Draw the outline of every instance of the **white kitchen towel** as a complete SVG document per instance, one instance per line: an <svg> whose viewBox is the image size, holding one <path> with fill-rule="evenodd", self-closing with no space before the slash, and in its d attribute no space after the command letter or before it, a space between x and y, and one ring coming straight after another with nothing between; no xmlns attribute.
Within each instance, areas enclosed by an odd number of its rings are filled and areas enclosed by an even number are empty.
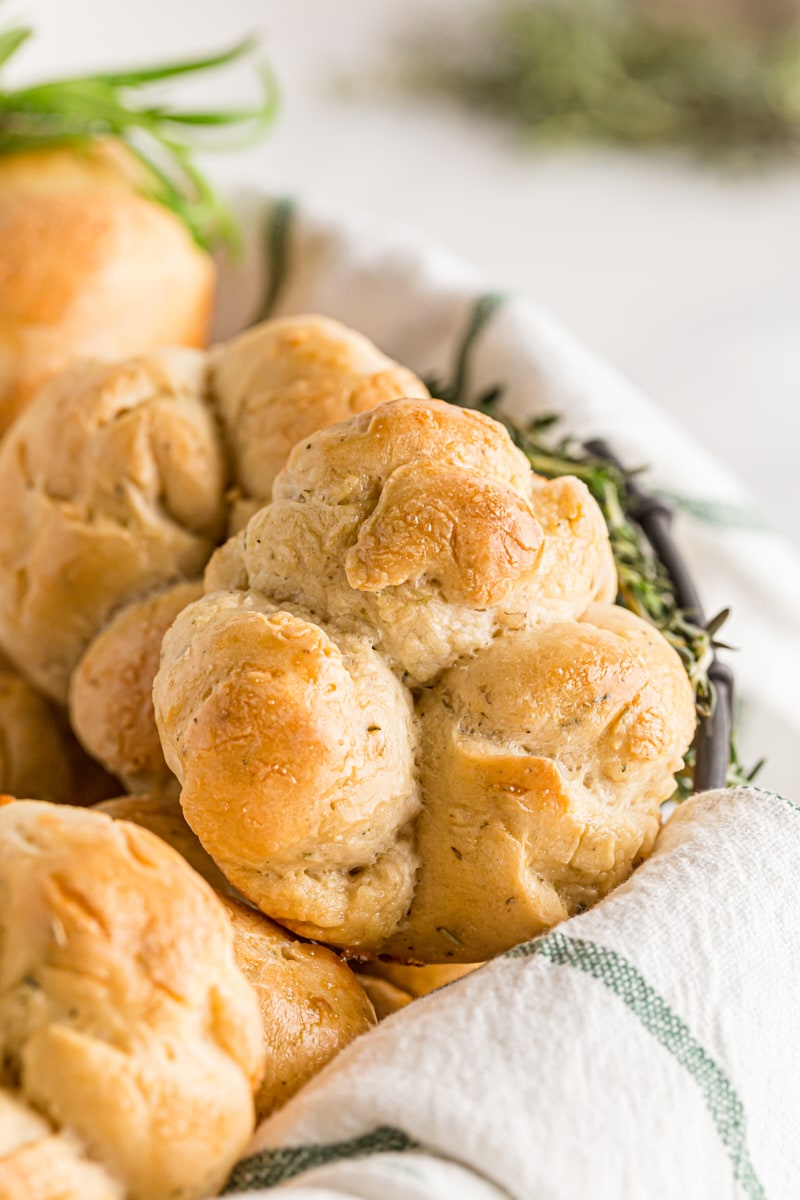
<svg viewBox="0 0 800 1200"><path fill-rule="evenodd" d="M797 876L800 805L758 789L710 792L686 802L662 829L653 857L597 907L400 1011L358 1040L257 1132L250 1156L237 1167L231 1189L288 1188L298 1200L498 1200L770 1200L795 1200L800 1194L800 929Z"/></svg>
<svg viewBox="0 0 800 1200"><path fill-rule="evenodd" d="M800 913L796 847L800 844L800 807L768 791L745 789L707 794L684 804L662 832L653 858L599 906L399 1013L353 1045L262 1128L231 1182L231 1192L286 1188L299 1200L574 1200L796 1200L800 1195L800 1030L794 1003L800 991ZM343 215L258 197L249 204L252 243L266 249L224 279L221 336L260 316L305 312L329 313L364 331L386 351L427 378L446 380L466 404L500 386L506 411L518 418L558 411L565 430L580 437L603 436L629 466L649 465L648 485L670 495L678 507L676 534L710 611L732 606L730 636L741 648L733 663L744 711L747 753L770 755L769 781L800 800L800 560L788 542L762 525L736 481L664 414L527 301L494 295L481 277L408 231L388 230L360 214Z"/></svg>
<svg viewBox="0 0 800 1200"><path fill-rule="evenodd" d="M582 438L604 437L629 467L647 466L646 486L666 493L677 504L676 538L699 587L709 616L728 606L732 613L723 635L739 649L731 662L736 676L743 758L748 763L766 754L768 764L758 783L800 796L800 686L800 556L788 539L764 526L738 482L673 420L527 299L493 294L490 281L411 230L390 228L362 213L329 211L327 207L251 195L239 197L247 228L248 251L239 267L223 272L217 335L224 336L261 316L315 311L335 316L370 336L381 348L425 377L448 382L465 404L500 386L503 408L519 420L543 413L559 413L564 431Z"/></svg>

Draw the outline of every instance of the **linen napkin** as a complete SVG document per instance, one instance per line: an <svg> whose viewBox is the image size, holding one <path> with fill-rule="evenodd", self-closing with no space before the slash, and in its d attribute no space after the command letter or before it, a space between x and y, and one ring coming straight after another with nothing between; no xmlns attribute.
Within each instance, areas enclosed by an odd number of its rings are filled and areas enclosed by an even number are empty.
<svg viewBox="0 0 800 1200"><path fill-rule="evenodd" d="M358 1040L257 1132L249 1156L235 1170L230 1189L286 1188L299 1200L498 1200L576 1200L794 1200L800 1193L800 1040L795 999L800 992L800 932L796 862L800 825L800 805L758 788L710 792L686 802L664 826L651 859L597 907L404 1009Z"/></svg>
<svg viewBox="0 0 800 1200"><path fill-rule="evenodd" d="M754 788L705 794L684 804L665 826L652 859L598 907L404 1010L353 1045L261 1129L228 1186L231 1194L275 1187L307 1200L492 1200L503 1195L526 1200L652 1200L793 1200L800 1195L800 1034L792 1003L800 987L800 938L795 861L800 827L800 806L773 793ZM742 647L734 660L747 752L770 755L769 780L799 799L800 560L786 539L766 528L734 479L666 415L526 300L495 295L476 273L408 230L387 229L365 217L256 196L246 201L252 248L244 267L223 277L220 336L265 316L317 311L341 318L424 377L446 381L465 404L500 386L505 411L519 420L543 412L559 412L565 430L579 437L603 436L629 466L650 465L647 487L667 493L677 507L676 536L710 611L733 607L729 637Z"/></svg>

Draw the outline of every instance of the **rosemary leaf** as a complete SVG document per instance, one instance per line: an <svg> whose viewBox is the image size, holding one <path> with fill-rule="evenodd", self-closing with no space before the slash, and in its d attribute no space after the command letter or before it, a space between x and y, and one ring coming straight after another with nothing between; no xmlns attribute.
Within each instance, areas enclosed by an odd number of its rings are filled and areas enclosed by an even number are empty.
<svg viewBox="0 0 800 1200"><path fill-rule="evenodd" d="M208 250L220 242L236 249L238 236L235 220L226 205L191 160L204 131L214 131L216 139L207 149L238 147L262 136L277 112L277 86L266 66L255 64L262 98L253 106L214 111L176 109L162 103L153 104L148 91L151 85L167 83L187 75L216 69L252 56L258 45L250 36L218 54L154 66L54 80L14 90L4 89L0 79L0 155L55 146L75 146L110 136L124 143L143 168L142 192L174 213L187 227L198 244ZM0 34L0 68L8 61L31 35L31 30L16 27Z"/></svg>

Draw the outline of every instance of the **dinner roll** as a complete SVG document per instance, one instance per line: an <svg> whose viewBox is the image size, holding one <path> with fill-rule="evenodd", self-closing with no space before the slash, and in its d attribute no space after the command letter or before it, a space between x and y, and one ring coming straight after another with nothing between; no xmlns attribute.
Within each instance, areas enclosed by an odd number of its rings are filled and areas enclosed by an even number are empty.
<svg viewBox="0 0 800 1200"><path fill-rule="evenodd" d="M86 1191L93 1195L124 1195L130 1200L191 1200L216 1193L245 1147L254 1125L253 1095L263 1066L261 1027L255 995L234 964L231 925L217 897L172 849L147 831L94 811L22 801L0 807L0 1028L0 1082L17 1103L34 1109L79 1155L102 1167L118 1186L119 1192ZM31 1179L48 1166L32 1154Z"/></svg>
<svg viewBox="0 0 800 1200"><path fill-rule="evenodd" d="M120 606L164 584L200 574L224 526L225 463L212 412L205 399L205 357L197 351L172 349L114 365L90 362L71 367L42 390L0 445L0 643L6 654L33 684L58 702L66 702L70 674L90 641Z"/></svg>
<svg viewBox="0 0 800 1200"><path fill-rule="evenodd" d="M417 710L423 731L419 763L425 804L416 823L416 847L423 863L407 922L386 948L395 955L464 962L481 959L535 935L595 901L628 876L636 862L650 854L659 826L659 805L674 792L674 775L692 738L695 722L693 691L678 656L656 630L626 610L595 604L580 622L546 624L506 634L476 658L450 670L421 700ZM503 886L487 887L487 864L495 881Z"/></svg>
<svg viewBox="0 0 800 1200"><path fill-rule="evenodd" d="M228 439L239 494L232 513L232 530L240 529L251 514L271 499L273 481L285 464L294 445L309 434L387 401L405 396L427 397L427 388L411 371L387 358L367 338L335 320L320 316L295 316L265 321L216 349L212 356L212 383Z"/></svg>
<svg viewBox="0 0 800 1200"><path fill-rule="evenodd" d="M226 897L224 901L233 925L236 963L258 996L266 1046L266 1068L256 1098L257 1116L262 1119L279 1108L356 1037L376 1024L375 1011L365 991L350 968L329 949L298 940L259 913Z"/></svg>
<svg viewBox="0 0 800 1200"><path fill-rule="evenodd" d="M69 695L69 712L72 726L85 749L133 790L162 785L174 777L165 763L155 722L152 700L153 680L158 668L163 635L179 612L202 594L202 584L196 580L176 584L132 602L116 613L88 646L71 676Z"/></svg>
<svg viewBox="0 0 800 1200"><path fill-rule="evenodd" d="M0 155L0 435L45 381L78 358L125 356L165 345L203 346L206 339L213 297L214 269L210 256L196 246L181 221L164 207L147 199L138 186L141 174L134 161L119 145L107 143Z"/></svg>
<svg viewBox="0 0 800 1200"><path fill-rule="evenodd" d="M418 864L409 827L422 802L414 776L414 732L410 696L365 639L345 634L337 641L312 622L277 608L255 593L214 593L182 611L164 639L161 667L154 683L154 703L166 760L182 784L181 802L187 821L232 884L264 912L301 935L343 946L382 944L402 920L411 902Z"/></svg>
<svg viewBox="0 0 800 1200"><path fill-rule="evenodd" d="M669 795L694 726L693 693L677 655L654 630L626 612L591 600L612 590L607 536L597 507L577 480L538 480L501 427L489 418L428 400L399 400L311 436L294 450L268 505L214 557L206 574L207 596L183 611L165 637L153 697L165 758L182 785L181 803L188 822L230 882L262 911L303 936L329 942L359 956L384 955L408 962L479 963L601 897L651 850L660 802Z"/></svg>
<svg viewBox="0 0 800 1200"><path fill-rule="evenodd" d="M267 1063L256 1098L257 1116L264 1117L283 1104L349 1042L375 1024L375 1016L365 992L348 966L328 949L299 941L260 914L227 896L223 899L233 926L235 962L256 992L261 1012ZM97 806L110 815L140 824L173 846L218 891L229 892L229 885L183 818L176 792L152 795L126 796Z"/></svg>
<svg viewBox="0 0 800 1200"><path fill-rule="evenodd" d="M423 684L461 657L487 645L498 632L535 620L577 616L597 597L609 598L611 557L606 526L599 509L583 484L569 477L549 482L536 476L503 427L485 415L429 399L396 400L315 434L297 445L274 485L274 501L251 518L242 541L242 558L249 585L279 604L297 604L319 621L332 621L368 637L410 684Z"/></svg>

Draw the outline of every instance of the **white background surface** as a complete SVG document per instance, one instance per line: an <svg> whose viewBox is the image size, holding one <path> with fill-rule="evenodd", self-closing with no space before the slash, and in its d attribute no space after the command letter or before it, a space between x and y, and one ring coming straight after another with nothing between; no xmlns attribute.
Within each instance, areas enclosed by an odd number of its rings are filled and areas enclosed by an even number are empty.
<svg viewBox="0 0 800 1200"><path fill-rule="evenodd" d="M453 107L399 94L380 84L396 38L438 12L457 27L480 0L95 0L6 0L1 16L27 19L38 27L37 38L10 73L13 80L205 52L257 30L281 83L282 112L274 133L258 148L208 161L209 170L223 181L251 180L272 191L318 196L414 226L480 267L498 288L524 292L553 311L573 332L616 364L734 469L768 520L800 543L800 166L735 179L672 157L641 157L606 151L541 152L522 144L500 125L466 116ZM242 99L252 85L245 72L234 70L187 92L206 107ZM790 766L787 750L771 751L769 728L745 730L747 760L768 748L772 759L763 782L786 788ZM363 83L348 100L336 84L344 75Z"/></svg>

